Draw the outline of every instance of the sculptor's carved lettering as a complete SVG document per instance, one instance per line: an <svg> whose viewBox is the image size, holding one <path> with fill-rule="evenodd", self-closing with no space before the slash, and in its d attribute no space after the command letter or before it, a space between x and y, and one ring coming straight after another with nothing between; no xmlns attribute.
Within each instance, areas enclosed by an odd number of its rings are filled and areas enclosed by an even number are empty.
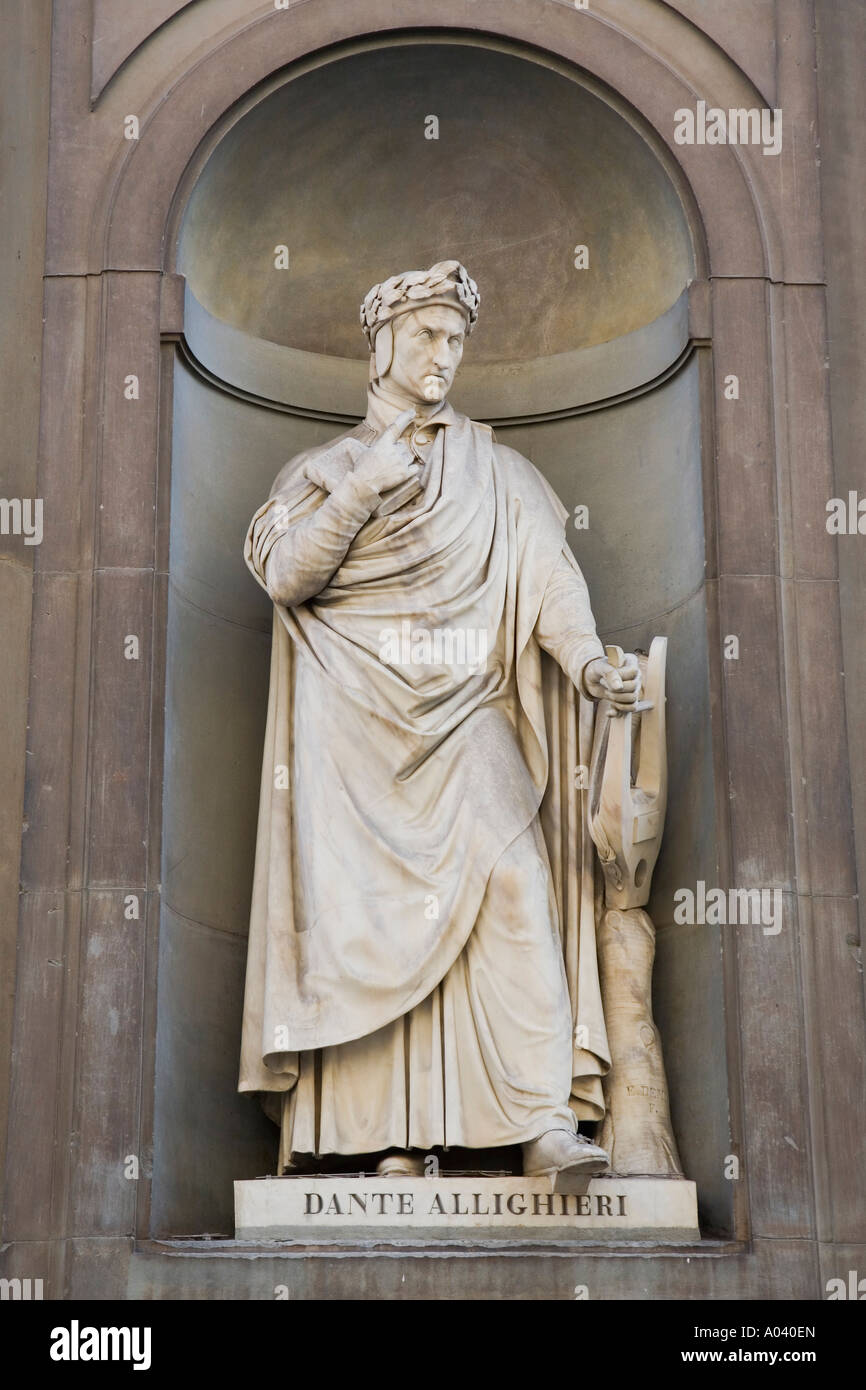
<svg viewBox="0 0 866 1390"><path fill-rule="evenodd" d="M401 1190L374 1193L339 1192L317 1188L304 1190L304 1215L359 1219L366 1216L397 1217L415 1216L420 1210L423 1215L465 1218L488 1217L506 1220L510 1217L533 1217L557 1220L561 1218L624 1218L627 1214L627 1199L624 1193L501 1192L495 1191L482 1193L438 1192L416 1206L416 1192Z"/></svg>

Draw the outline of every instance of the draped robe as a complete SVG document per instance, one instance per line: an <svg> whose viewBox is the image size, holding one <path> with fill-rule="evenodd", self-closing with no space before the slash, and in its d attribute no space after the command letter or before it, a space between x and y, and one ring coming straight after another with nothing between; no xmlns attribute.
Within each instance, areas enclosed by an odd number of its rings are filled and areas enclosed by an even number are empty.
<svg viewBox="0 0 866 1390"><path fill-rule="evenodd" d="M393 1051L395 1020L416 1021L463 958L498 862L529 833L536 835L550 875L552 920L557 931L571 1017L571 1111L579 1118L602 1118L601 1077L609 1063L596 964L593 855L575 771L589 763L594 705L578 688L586 661L602 654L580 571L565 542L566 511L532 463L496 442L491 430L444 406L427 427L422 492L390 515L377 514L378 495L353 475L353 462L385 424L373 398L366 422L338 440L289 461L250 526L244 552L250 569L274 600L273 643L248 954L239 1088L280 1099L284 1127L316 1057L338 1063L354 1040L378 1038ZM406 650L382 656L388 633L473 632L487 659L479 666L418 662ZM299 1141L283 1144L286 1160L293 1149L362 1152L371 1147L362 1134L333 1144ZM328 568L329 545L337 562L323 585L304 583L305 569ZM481 1134L478 1146L526 1139L505 1125L500 1134ZM413 1085L411 1049L405 1056L407 1090Z"/></svg>

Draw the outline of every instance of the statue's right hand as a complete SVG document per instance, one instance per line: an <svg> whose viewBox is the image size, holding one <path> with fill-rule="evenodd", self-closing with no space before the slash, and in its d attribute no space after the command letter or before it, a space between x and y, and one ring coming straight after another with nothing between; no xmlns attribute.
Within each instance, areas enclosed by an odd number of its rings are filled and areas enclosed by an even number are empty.
<svg viewBox="0 0 866 1390"><path fill-rule="evenodd" d="M400 442L400 437L407 426L414 418L414 411L410 409L401 413L373 444L367 447L365 453L360 456L354 467L354 474L381 494L407 481L419 472L419 467L411 450L407 444Z"/></svg>

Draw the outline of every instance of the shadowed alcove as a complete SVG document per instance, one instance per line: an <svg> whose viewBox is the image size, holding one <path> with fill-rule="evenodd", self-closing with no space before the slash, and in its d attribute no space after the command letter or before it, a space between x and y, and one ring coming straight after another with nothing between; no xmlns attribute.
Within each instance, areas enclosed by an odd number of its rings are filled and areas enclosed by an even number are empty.
<svg viewBox="0 0 866 1390"><path fill-rule="evenodd" d="M253 1101L235 1094L271 629L270 605L242 562L246 525L286 458L334 436L364 414L367 364L356 308L370 285L394 272L453 256L463 261L481 288L481 314L452 397L456 407L496 427L497 437L534 460L570 510L587 507L589 526L567 534L589 585L600 635L630 650L647 648L656 633L668 636L669 807L650 909L659 931L653 995L670 1085L673 1120L687 1176L696 1180L703 1220L715 1229L730 1229L730 1195L718 1158L730 1148L719 929L673 926L673 891L717 875L705 579L699 348L689 338L688 286L696 277L696 253L685 198L663 156L624 104L578 73L499 44L442 37L363 47L292 74L232 124L201 170L182 223L176 265L187 281L184 328L175 365L162 882L152 1225L156 1235L232 1230L232 1180L274 1171L277 1134ZM274 265L280 246L287 248L288 269Z"/></svg>

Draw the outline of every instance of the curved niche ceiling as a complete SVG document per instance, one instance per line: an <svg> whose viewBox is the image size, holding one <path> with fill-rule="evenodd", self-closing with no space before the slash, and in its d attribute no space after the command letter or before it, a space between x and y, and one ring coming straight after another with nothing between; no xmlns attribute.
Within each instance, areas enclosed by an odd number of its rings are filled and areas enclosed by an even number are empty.
<svg viewBox="0 0 866 1390"><path fill-rule="evenodd" d="M644 329L670 311L694 273L689 232L677 192L649 145L624 118L578 83L537 63L479 46L435 42L396 45L342 58L286 83L243 117L216 147L196 185L182 226L177 266L206 314L254 339L306 353L366 361L356 308L370 285L391 274L451 256L462 260L479 284L483 303L466 364L523 363L589 349ZM275 270L274 247L289 247L289 270ZM577 245L588 247L589 269L574 268ZM424 138L432 115L438 119L438 139Z"/></svg>

